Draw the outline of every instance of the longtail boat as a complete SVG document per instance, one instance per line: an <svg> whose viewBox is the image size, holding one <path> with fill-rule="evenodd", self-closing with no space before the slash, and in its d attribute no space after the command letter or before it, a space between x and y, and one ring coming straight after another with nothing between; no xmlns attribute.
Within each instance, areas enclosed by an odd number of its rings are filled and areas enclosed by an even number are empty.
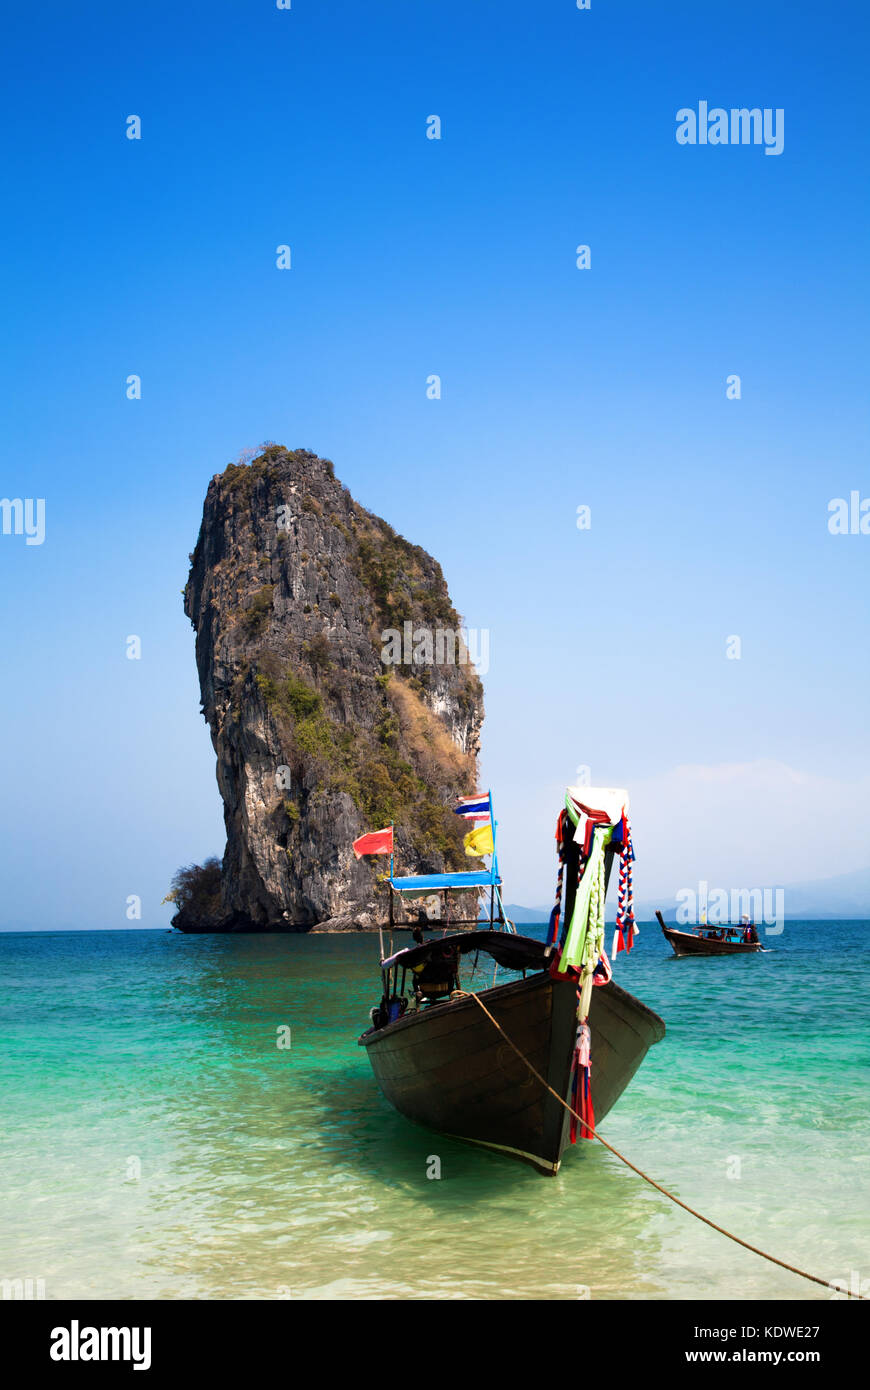
<svg viewBox="0 0 870 1390"><path fill-rule="evenodd" d="M614 854L621 855L620 906L615 942L630 950L636 930L630 903L631 843L625 792L601 794L584 787L569 790L558 823L559 887L546 941L518 934L504 912L492 815L492 867L469 872L397 878L390 868L390 948L381 950L382 999L371 1012L372 1026L360 1037L383 1095L407 1118L439 1132L524 1160L543 1174L557 1174L566 1144L591 1134L626 1088L651 1045L664 1037L665 1024L653 1011L614 982L604 943L604 901ZM414 925L396 923L395 895L407 903L422 896L429 900ZM414 932L413 944L394 951L393 933ZM471 902L475 915L455 915L457 896ZM489 895L488 919L479 920L476 911L482 893Z"/></svg>
<svg viewBox="0 0 870 1390"><path fill-rule="evenodd" d="M683 931L667 926L660 911L656 911L656 915L664 936L678 957L745 954L762 952L763 947L754 924L745 923L738 926L727 924L716 926L703 923L688 931Z"/></svg>

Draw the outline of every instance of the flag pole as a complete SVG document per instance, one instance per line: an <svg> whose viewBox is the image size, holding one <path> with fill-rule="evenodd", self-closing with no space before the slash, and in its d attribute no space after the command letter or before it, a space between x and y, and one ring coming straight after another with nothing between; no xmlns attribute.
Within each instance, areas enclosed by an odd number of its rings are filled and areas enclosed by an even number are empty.
<svg viewBox="0 0 870 1390"><path fill-rule="evenodd" d="M393 893L394 851L394 823L391 819L390 826L391 837L390 846L390 870L389 893L389 916L390 938L390 953L393 953L394 904Z"/></svg>
<svg viewBox="0 0 870 1390"><path fill-rule="evenodd" d="M494 887L498 876L497 843L496 837L497 823L495 816L491 788L487 790L490 808L490 815L493 843L493 849L491 875ZM499 900L501 904L501 895L499 894ZM502 909L502 917L505 916Z"/></svg>

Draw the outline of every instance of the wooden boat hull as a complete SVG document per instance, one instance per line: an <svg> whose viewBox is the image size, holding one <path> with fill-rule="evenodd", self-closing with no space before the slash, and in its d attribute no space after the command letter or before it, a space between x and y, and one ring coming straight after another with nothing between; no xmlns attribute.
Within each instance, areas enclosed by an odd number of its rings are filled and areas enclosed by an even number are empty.
<svg viewBox="0 0 870 1390"><path fill-rule="evenodd" d="M730 955L756 953L763 949L760 942L733 942L712 940L662 926L663 934L677 956L691 956Z"/></svg>
<svg viewBox="0 0 870 1390"><path fill-rule="evenodd" d="M473 999L467 997L435 1004L360 1037L383 1095L407 1118L440 1132L501 1151L527 1161L544 1174L556 1174L569 1136L570 1115L531 1073ZM541 973L478 993L506 1034L558 1094L568 1100L576 1029L577 992L574 984ZM592 1096L597 1126L630 1082L649 1047L664 1036L664 1023L656 1014L612 982L593 990L589 1021L592 1037Z"/></svg>

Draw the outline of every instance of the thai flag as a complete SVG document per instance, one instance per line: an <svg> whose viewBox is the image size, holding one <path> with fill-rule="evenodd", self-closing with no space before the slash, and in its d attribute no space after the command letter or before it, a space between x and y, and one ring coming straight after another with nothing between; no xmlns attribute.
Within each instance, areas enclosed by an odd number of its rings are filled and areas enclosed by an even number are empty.
<svg viewBox="0 0 870 1390"><path fill-rule="evenodd" d="M491 822L491 805L489 795L478 795L470 797L461 798L454 808L454 812L461 817L481 823Z"/></svg>

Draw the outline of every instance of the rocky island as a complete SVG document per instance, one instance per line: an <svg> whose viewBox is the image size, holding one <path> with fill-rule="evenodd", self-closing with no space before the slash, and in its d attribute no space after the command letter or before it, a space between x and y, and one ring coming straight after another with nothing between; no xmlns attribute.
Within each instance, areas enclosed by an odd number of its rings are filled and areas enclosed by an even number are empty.
<svg viewBox="0 0 870 1390"><path fill-rule="evenodd" d="M396 861L401 874L437 872L469 866L462 849L463 824L450 810L456 797L475 791L483 708L481 684L460 634L460 624L438 562L358 504L335 476L332 463L306 450L270 445L249 462L231 465L210 481L183 601L195 631L202 709L214 744L227 839L223 860L180 870L173 882L174 926L184 931L320 931L374 928L387 917L384 858L355 860L351 842L363 833L395 823ZM400 661L384 636L389 631L412 635Z"/></svg>

